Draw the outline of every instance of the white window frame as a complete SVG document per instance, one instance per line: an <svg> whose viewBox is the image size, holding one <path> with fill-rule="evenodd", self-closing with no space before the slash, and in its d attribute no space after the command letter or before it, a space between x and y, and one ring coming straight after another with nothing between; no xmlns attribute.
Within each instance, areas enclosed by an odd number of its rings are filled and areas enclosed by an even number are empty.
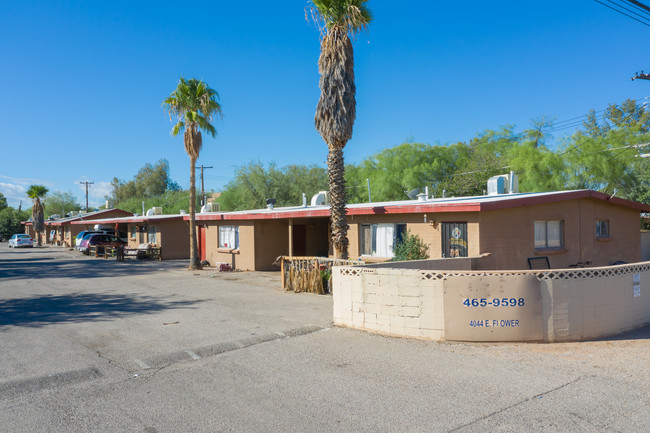
<svg viewBox="0 0 650 433"><path fill-rule="evenodd" d="M151 244L157 244L157 229L155 225L150 225L148 228L147 238L147 242Z"/></svg>
<svg viewBox="0 0 650 433"><path fill-rule="evenodd" d="M218 238L219 240L218 248L235 249L239 249L239 225L220 225L219 228Z"/></svg>
<svg viewBox="0 0 650 433"><path fill-rule="evenodd" d="M544 221L534 221L534 245L535 249L559 249L564 248L564 221L560 220L548 220Z"/></svg>
<svg viewBox="0 0 650 433"><path fill-rule="evenodd" d="M394 249L398 240L397 238L400 232L399 227L402 227L401 233L406 234L406 223L375 223L373 224L359 224L359 256L381 257L390 258L394 257ZM365 244L363 237L364 232L363 227L370 227L371 245L371 250L369 255L367 251L362 251ZM389 239L391 240L389 244Z"/></svg>

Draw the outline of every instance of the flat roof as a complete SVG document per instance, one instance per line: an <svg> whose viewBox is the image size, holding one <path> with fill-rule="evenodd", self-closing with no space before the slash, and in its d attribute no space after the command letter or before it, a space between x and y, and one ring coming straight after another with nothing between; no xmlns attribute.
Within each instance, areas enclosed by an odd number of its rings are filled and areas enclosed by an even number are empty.
<svg viewBox="0 0 650 433"><path fill-rule="evenodd" d="M88 224L90 223L95 224L136 223L144 222L155 221L183 220L184 214L173 214L169 215L162 215L140 216L117 217L98 219L94 219L90 221L77 221L70 223L75 225Z"/></svg>
<svg viewBox="0 0 650 433"><path fill-rule="evenodd" d="M462 197L434 198L427 200L409 200L351 204L347 205L348 215L402 214L421 213L477 212L551 203L572 200L589 198L606 202L615 205L635 209L641 212L650 212L650 205L623 199L593 190L570 190L551 192L506 194ZM295 206L224 212L210 212L196 213L196 221L243 220L330 217L330 205L320 205L318 206ZM189 220L189 214L184 214L117 217L99 219L70 221L71 224L95 224L138 223L177 220Z"/></svg>
<svg viewBox="0 0 650 433"><path fill-rule="evenodd" d="M90 221L96 221L100 218L95 218L107 213L112 212L116 212L121 213L124 215L134 215L130 212L120 209L116 208L112 208L110 209L104 209L77 215L52 220L48 219L44 220L45 225L52 225L56 226L68 223L72 224L79 220L79 224L86 224ZM23 223L27 225L32 225L32 220Z"/></svg>
<svg viewBox="0 0 650 433"><path fill-rule="evenodd" d="M524 206L544 204L569 200L589 198L608 202L615 205L631 208L645 212L650 212L650 206L591 190L571 190L554 192L505 194L482 196L436 198L425 200L412 200L351 204L347 205L348 215L399 214L415 213L478 212ZM289 218L330 217L330 205L319 206L300 206L225 212L205 212L196 214L196 221L223 220L281 219ZM185 215L184 219L189 219L189 215Z"/></svg>

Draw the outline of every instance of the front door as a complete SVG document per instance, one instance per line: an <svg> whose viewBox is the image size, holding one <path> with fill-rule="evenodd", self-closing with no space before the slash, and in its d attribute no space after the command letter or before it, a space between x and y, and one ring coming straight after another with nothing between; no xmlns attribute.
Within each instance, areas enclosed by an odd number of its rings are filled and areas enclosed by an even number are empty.
<svg viewBox="0 0 650 433"><path fill-rule="evenodd" d="M457 257L468 257L468 247L467 226L467 222L450 222L446 223L442 222L442 258Z"/></svg>
<svg viewBox="0 0 650 433"><path fill-rule="evenodd" d="M293 252L294 256L303 257L307 255L306 247L307 243L306 234L306 225L303 224L299 225L293 225Z"/></svg>
<svg viewBox="0 0 650 433"><path fill-rule="evenodd" d="M206 259L206 227L204 226L198 226L199 230L199 251L200 261L205 261Z"/></svg>

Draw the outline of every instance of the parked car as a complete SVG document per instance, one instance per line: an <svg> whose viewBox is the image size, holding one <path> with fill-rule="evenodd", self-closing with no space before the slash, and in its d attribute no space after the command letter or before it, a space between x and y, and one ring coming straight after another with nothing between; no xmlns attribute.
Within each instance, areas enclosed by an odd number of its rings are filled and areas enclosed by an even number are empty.
<svg viewBox="0 0 650 433"><path fill-rule="evenodd" d="M25 234L15 234L9 239L8 244L10 248L12 247L16 248L21 247L33 247L34 240L29 235Z"/></svg>
<svg viewBox="0 0 650 433"><path fill-rule="evenodd" d="M82 251L79 249L81 242L86 235L93 234L97 234L104 233L103 231L99 230L85 230L83 231L82 231L76 236L75 241L75 248L80 251Z"/></svg>
<svg viewBox="0 0 650 433"><path fill-rule="evenodd" d="M79 250L88 255L91 247L105 246L116 247L123 247L128 244L117 237L113 235L105 234L90 234L83 237Z"/></svg>

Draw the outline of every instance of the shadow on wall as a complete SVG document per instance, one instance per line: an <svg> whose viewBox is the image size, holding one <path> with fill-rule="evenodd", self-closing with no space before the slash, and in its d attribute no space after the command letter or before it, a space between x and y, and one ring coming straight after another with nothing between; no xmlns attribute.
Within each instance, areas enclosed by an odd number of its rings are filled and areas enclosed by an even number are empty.
<svg viewBox="0 0 650 433"><path fill-rule="evenodd" d="M46 325L58 323L74 323L112 320L138 314L150 314L170 309L187 308L197 308L192 305L205 301L201 300L185 301L170 301L163 298L145 297L139 297L127 295L103 294L72 294L58 296L50 295L4 300L0 300L0 327L5 326L41 327Z"/></svg>

